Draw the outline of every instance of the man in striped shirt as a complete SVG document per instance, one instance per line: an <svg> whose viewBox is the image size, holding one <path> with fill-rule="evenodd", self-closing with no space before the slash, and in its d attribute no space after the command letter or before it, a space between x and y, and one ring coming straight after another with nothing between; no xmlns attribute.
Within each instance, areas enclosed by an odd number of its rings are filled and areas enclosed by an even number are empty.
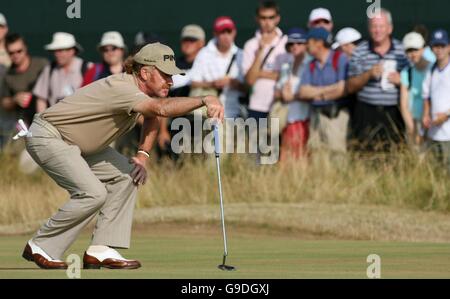
<svg viewBox="0 0 450 299"><path fill-rule="evenodd" d="M391 13L387 10L381 9L380 14L368 20L370 40L362 42L354 51L350 62L347 85L348 93L357 93L358 100L355 109L355 121L353 131L357 144L358 149L372 151L377 150L390 151L392 145L400 143L403 138L404 125L399 108L400 71L409 64L402 44L397 40L392 38L393 26Z"/></svg>

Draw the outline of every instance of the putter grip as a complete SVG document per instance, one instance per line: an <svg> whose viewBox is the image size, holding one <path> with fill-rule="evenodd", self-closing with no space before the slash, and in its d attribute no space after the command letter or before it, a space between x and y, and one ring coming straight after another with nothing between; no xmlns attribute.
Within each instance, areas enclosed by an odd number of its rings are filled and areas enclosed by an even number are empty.
<svg viewBox="0 0 450 299"><path fill-rule="evenodd" d="M219 132L219 128L217 124L215 124L213 125L214 135L214 141L215 153L218 154L220 153L220 143Z"/></svg>

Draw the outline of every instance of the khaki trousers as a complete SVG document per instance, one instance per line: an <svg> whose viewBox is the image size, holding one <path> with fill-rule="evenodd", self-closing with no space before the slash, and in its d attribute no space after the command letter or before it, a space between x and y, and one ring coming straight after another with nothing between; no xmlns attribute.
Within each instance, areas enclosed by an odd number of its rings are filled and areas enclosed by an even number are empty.
<svg viewBox="0 0 450 299"><path fill-rule="evenodd" d="M57 129L37 115L30 129L32 137L26 137L26 146L30 155L57 184L69 192L70 200L65 204L41 227L33 238L33 241L54 259L62 259L64 253L71 245L85 226L98 214L98 217L92 238L91 245L104 245L119 248L129 248L133 214L137 193L137 188L133 183L129 174L133 168L128 159L110 147L98 153L87 156L82 156L79 148L74 145L70 145L63 141Z"/></svg>
<svg viewBox="0 0 450 299"><path fill-rule="evenodd" d="M347 139L349 116L348 109L341 109L337 117L333 118L330 118L323 114L313 110L310 120L310 136L308 144L309 147L314 150L323 150L335 152L344 153L347 151Z"/></svg>

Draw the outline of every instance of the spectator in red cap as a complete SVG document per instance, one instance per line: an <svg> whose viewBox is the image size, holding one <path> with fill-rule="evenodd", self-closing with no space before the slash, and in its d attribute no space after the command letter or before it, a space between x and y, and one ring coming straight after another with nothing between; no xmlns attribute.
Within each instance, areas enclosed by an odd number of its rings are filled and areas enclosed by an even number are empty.
<svg viewBox="0 0 450 299"><path fill-rule="evenodd" d="M225 118L236 118L240 116L241 110L239 103L240 90L244 89L243 82L244 78L242 70L242 50L236 46L234 42L237 33L235 24L231 18L226 16L223 16L216 19L214 23L214 37L199 53L195 60L191 72L192 88L199 88L219 96L225 107Z"/></svg>

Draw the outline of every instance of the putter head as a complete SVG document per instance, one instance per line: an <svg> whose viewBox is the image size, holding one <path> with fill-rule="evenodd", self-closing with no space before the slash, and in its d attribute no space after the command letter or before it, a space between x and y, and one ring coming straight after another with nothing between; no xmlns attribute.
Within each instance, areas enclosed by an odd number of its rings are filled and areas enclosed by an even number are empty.
<svg viewBox="0 0 450 299"><path fill-rule="evenodd" d="M217 267L223 271L235 271L236 269L235 267L228 265L222 264Z"/></svg>

